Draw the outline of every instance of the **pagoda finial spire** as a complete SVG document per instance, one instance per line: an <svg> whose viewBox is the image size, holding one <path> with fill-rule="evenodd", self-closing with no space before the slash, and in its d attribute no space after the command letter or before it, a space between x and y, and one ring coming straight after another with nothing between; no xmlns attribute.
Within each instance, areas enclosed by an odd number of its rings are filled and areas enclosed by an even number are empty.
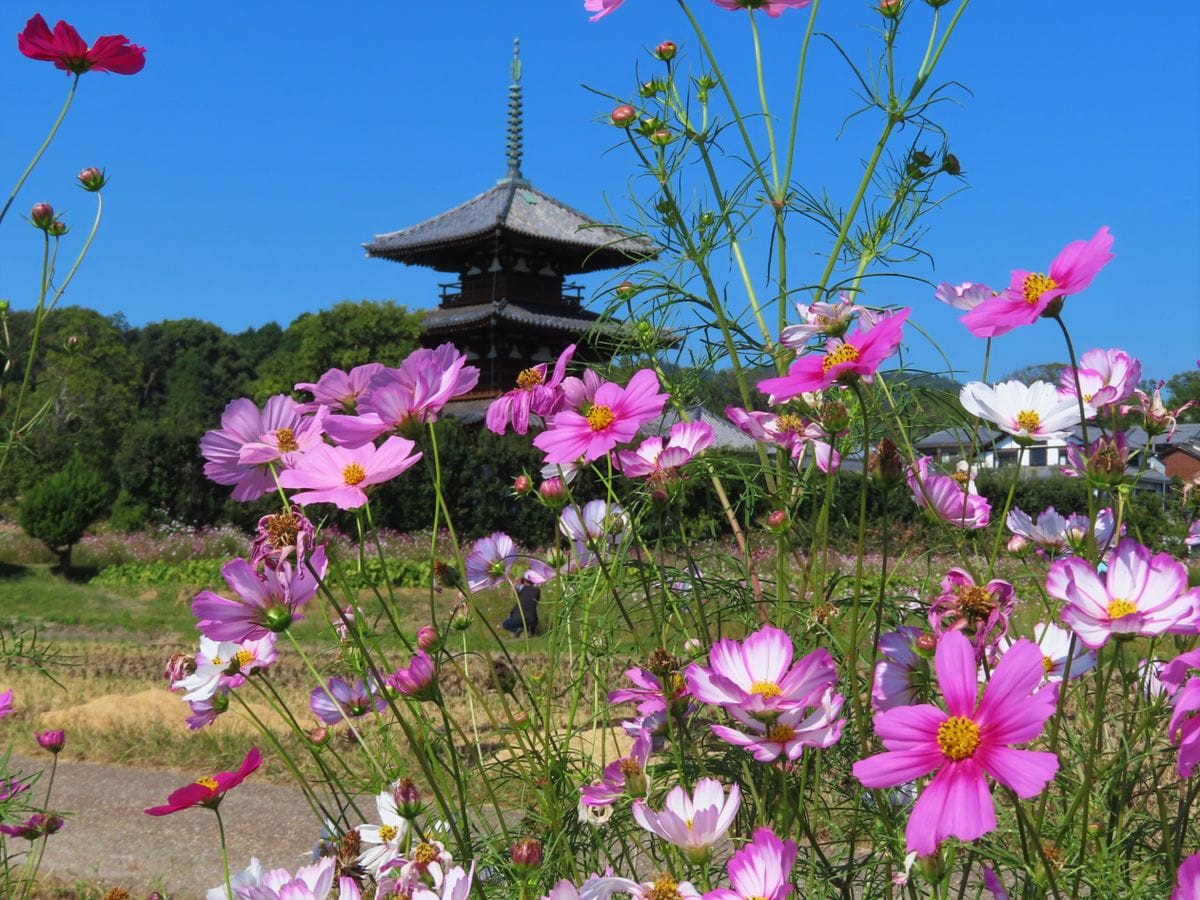
<svg viewBox="0 0 1200 900"><path fill-rule="evenodd" d="M522 66L519 54L519 38L514 38L513 47L513 58L511 64L511 82L509 87L507 140L506 144L507 160L507 170L504 181L524 181L521 166L523 155L523 129L521 80Z"/></svg>

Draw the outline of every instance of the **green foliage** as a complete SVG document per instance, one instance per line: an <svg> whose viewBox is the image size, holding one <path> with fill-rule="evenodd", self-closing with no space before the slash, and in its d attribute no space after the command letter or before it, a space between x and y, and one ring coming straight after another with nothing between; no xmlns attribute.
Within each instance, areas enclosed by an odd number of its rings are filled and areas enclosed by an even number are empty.
<svg viewBox="0 0 1200 900"><path fill-rule="evenodd" d="M18 519L21 526L30 536L42 541L52 551L58 553L63 569L69 568L71 550L92 523L106 510L110 499L108 485L100 474L88 466L77 453L63 470L34 487L22 500L18 509Z"/></svg>
<svg viewBox="0 0 1200 900"><path fill-rule="evenodd" d="M90 583L100 586L138 586L142 587L175 586L209 587L222 584L220 569L227 560L196 559L177 562L127 563L107 566L91 579Z"/></svg>
<svg viewBox="0 0 1200 900"><path fill-rule="evenodd" d="M1190 370L1171 376L1165 383L1167 404L1170 408L1177 408L1187 402L1195 403L1178 417L1180 422L1200 422L1200 370Z"/></svg>

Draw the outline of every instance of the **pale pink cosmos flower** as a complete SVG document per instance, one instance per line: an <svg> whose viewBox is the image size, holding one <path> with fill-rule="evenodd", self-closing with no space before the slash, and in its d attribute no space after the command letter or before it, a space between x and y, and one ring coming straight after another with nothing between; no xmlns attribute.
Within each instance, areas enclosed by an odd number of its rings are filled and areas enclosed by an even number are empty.
<svg viewBox="0 0 1200 900"><path fill-rule="evenodd" d="M707 859L713 846L726 835L740 806L741 794L737 783L732 784L727 798L721 782L710 778L700 778L690 796L682 786L677 785L667 794L662 812L655 812L640 798L634 801L632 807L633 818L644 829L683 850L687 856L695 861Z"/></svg>
<svg viewBox="0 0 1200 900"><path fill-rule="evenodd" d="M217 642L201 636L200 647L195 658L195 671L171 686L185 692L182 699L187 702L197 702L210 699L223 687L233 689L242 685L247 675L270 666L279 658L275 648L276 636L268 633L260 639L235 642L229 641Z"/></svg>
<svg viewBox="0 0 1200 900"><path fill-rule="evenodd" d="M1013 380L990 386L982 382L972 382L961 388L960 401L967 412L993 423L1002 430L1015 436L1019 441L1028 442L1065 437L1080 421L1078 401L1072 397L1061 397L1052 382L1038 381L1029 385ZM1085 407L1091 416L1095 411Z"/></svg>
<svg viewBox="0 0 1200 900"><path fill-rule="evenodd" d="M717 641L710 650L708 667L693 662L685 672L686 681L693 697L701 702L726 707L736 707L748 713L759 713L812 705L814 699L837 679L833 658L825 648L818 648L793 665L794 647L786 632L768 625L749 635L741 642L727 638Z"/></svg>
<svg viewBox="0 0 1200 900"><path fill-rule="evenodd" d="M533 444L545 452L545 463L563 463L581 460L589 462L600 458L618 445L632 440L641 425L660 416L668 395L659 391L658 375L652 369L642 369L633 375L626 388L610 382L603 383L596 389L591 403L582 414L572 409L563 409L548 420L549 429L534 437Z"/></svg>
<svg viewBox="0 0 1200 900"><path fill-rule="evenodd" d="M357 863L377 877L386 865L401 855L408 839L409 823L399 812L394 791L389 789L379 793L376 798L379 824L362 824L357 829L363 845Z"/></svg>
<svg viewBox="0 0 1200 900"><path fill-rule="evenodd" d="M881 635L878 642L879 657L875 668L871 696L872 708L877 712L900 706L912 705L917 698L916 672L924 666L925 662L916 650L916 640L923 633L920 628L912 626L902 626L895 631Z"/></svg>
<svg viewBox="0 0 1200 900"><path fill-rule="evenodd" d="M1196 853L1185 859L1178 870L1176 885L1169 900L1200 900L1200 853Z"/></svg>
<svg viewBox="0 0 1200 900"><path fill-rule="evenodd" d="M469 591L476 592L497 586L506 582L510 571L518 556L515 544L510 536L502 532L495 532L490 535L476 540L465 561Z"/></svg>
<svg viewBox="0 0 1200 900"><path fill-rule="evenodd" d="M354 449L324 445L317 446L302 457L295 468L280 473L279 482L282 487L301 490L290 498L299 504L330 502L342 509L356 509L367 502L366 488L389 481L419 461L423 454L413 453L414 441L391 435L379 448L370 443Z"/></svg>
<svg viewBox="0 0 1200 900"><path fill-rule="evenodd" d="M301 455L324 441L324 422L328 412L323 406L310 414L303 414L299 404L287 397L277 396L268 400L263 413L264 422L272 426L259 435L257 439L242 446L238 458L240 464L259 465L276 462L286 469L292 467Z"/></svg>
<svg viewBox="0 0 1200 900"><path fill-rule="evenodd" d="M870 383L880 364L897 350L901 341L903 325L912 310L905 308L884 318L867 331L862 325L843 339L833 339L827 342L825 355L805 354L792 363L787 375L763 380L757 386L758 390L768 394L772 404L783 402L805 392L815 391L858 378Z"/></svg>
<svg viewBox="0 0 1200 900"><path fill-rule="evenodd" d="M630 528L630 518L618 503L601 500L591 500L581 508L573 505L563 509L559 519L559 531L576 545L592 550L621 541Z"/></svg>
<svg viewBox="0 0 1200 900"><path fill-rule="evenodd" d="M726 867L731 887L713 890L706 893L703 900L784 900L793 890L790 878L798 853L797 846L793 840L781 841L769 828L758 828L753 833L752 842L743 846L733 854Z"/></svg>
<svg viewBox="0 0 1200 900"><path fill-rule="evenodd" d="M652 735L646 730L635 737L629 756L609 762L604 768L601 781L581 788L581 804L592 807L610 806L623 796L644 797L648 790L648 783L646 769L652 748Z"/></svg>
<svg viewBox="0 0 1200 900"><path fill-rule="evenodd" d="M839 740L845 721L840 715L845 699L830 685L811 694L809 703L803 706L796 706L779 713L775 710L749 712L739 706L728 705L723 708L742 727L742 731L717 724L709 726L715 735L730 744L744 748L758 762L766 764L782 758L792 761L799 759L806 747L828 748Z"/></svg>
<svg viewBox="0 0 1200 900"><path fill-rule="evenodd" d="M423 883L417 883L414 888L410 900L467 900L470 894L474 873L475 864L473 861L468 871L459 866L455 866L447 871L444 878L431 889Z"/></svg>
<svg viewBox="0 0 1200 900"><path fill-rule="evenodd" d="M971 638L977 660L982 661L1006 634L1010 617L1016 602L1015 592L1011 583L1001 579L993 579L985 585L977 585L970 573L961 568L951 567L941 582L942 593L931 604L928 615L930 626L937 638L952 630L957 631Z"/></svg>
<svg viewBox="0 0 1200 900"><path fill-rule="evenodd" d="M934 295L936 299L955 308L967 311L971 310L983 302L997 296L995 292L985 284L965 282L957 286L945 282L938 285Z"/></svg>
<svg viewBox="0 0 1200 900"><path fill-rule="evenodd" d="M661 900L661 898L678 898L678 900L701 900L701 896L695 887L689 881L679 881L668 872L663 872L649 881L639 883L627 878L611 876L593 877L580 888L578 894L579 900L607 900L615 893L626 893L634 900Z"/></svg>
<svg viewBox="0 0 1200 900"><path fill-rule="evenodd" d="M861 311L849 293L842 291L837 303L829 303L797 304L797 311L802 324L785 327L780 334L779 343L785 347L799 351L803 350L811 339L819 334L823 334L829 337L840 337L846 332L855 313Z"/></svg>
<svg viewBox="0 0 1200 900"><path fill-rule="evenodd" d="M909 467L907 479L914 502L948 524L964 528L979 529L986 527L990 520L990 504L985 497L965 491L958 481L952 477L929 473L929 457L922 457L915 468Z"/></svg>
<svg viewBox="0 0 1200 900"><path fill-rule="evenodd" d="M724 9L731 10L747 9L752 10L761 10L771 17L779 17L786 9L799 9L807 7L812 0L712 0L716 5Z"/></svg>
<svg viewBox="0 0 1200 900"><path fill-rule="evenodd" d="M1052 623L1037 623L1033 629L1033 639L1043 654L1044 680L1048 682L1060 682L1065 679L1072 680L1080 677L1095 666L1098 658L1096 651L1089 651L1079 647L1072 648L1072 634ZM999 643L999 649L1002 654L1011 646L1012 641L1006 636Z"/></svg>
<svg viewBox="0 0 1200 900"><path fill-rule="evenodd" d="M230 885L233 889L235 898L241 898L245 892L240 889L245 888L256 887L261 884L264 873L260 861L253 856L248 867L234 874L230 880ZM223 884L218 887L209 889L206 893L205 900L228 900L227 887Z"/></svg>
<svg viewBox="0 0 1200 900"><path fill-rule="evenodd" d="M1152 555L1150 549L1127 537L1117 544L1103 579L1089 563L1079 557L1069 557L1055 561L1047 575L1046 590L1049 595L1066 602L1061 616L1085 645L1093 650L1102 647L1113 634L1156 636L1166 633L1183 634L1200 634L1200 588L1188 589L1187 569L1167 553Z"/></svg>
<svg viewBox="0 0 1200 900"><path fill-rule="evenodd" d="M1127 400L1133 393L1141 379L1142 369L1141 362L1121 349L1094 349L1086 352L1079 358L1078 379L1084 402L1087 406L1098 410ZM1074 399L1077 395L1076 370L1068 365L1061 371L1059 392Z"/></svg>
<svg viewBox="0 0 1200 900"><path fill-rule="evenodd" d="M727 418L748 436L757 441L774 444L787 450L799 466L803 466L806 449L811 445L816 464L822 472L836 471L840 466L840 456L827 441L822 440L826 433L820 424L793 413L778 414L770 412L750 411L730 406L725 411Z"/></svg>
<svg viewBox="0 0 1200 900"><path fill-rule="evenodd" d="M1085 289L1097 274L1114 256L1110 251L1114 239L1105 225L1088 241L1076 241L1069 244L1051 262L1048 274L1023 270L1013 270L1009 287L995 297L981 303L962 317L962 321L974 336L989 338L1002 335L1019 326L1032 324L1046 312L1052 302Z"/></svg>
<svg viewBox="0 0 1200 900"><path fill-rule="evenodd" d="M335 886L336 862L335 857L326 857L318 862L298 869L294 875L283 869L274 870L264 874L259 884L239 888L237 900L361 900L361 892L354 880L348 876L337 877Z"/></svg>
<svg viewBox="0 0 1200 900"><path fill-rule="evenodd" d="M1190 525L1186 536L1184 539L1184 544L1189 547L1200 546L1200 519L1195 519Z"/></svg>
<svg viewBox="0 0 1200 900"><path fill-rule="evenodd" d="M311 429L320 427L320 420L302 417L295 401L283 395L269 398L261 412L251 399L242 398L229 402L222 415L220 428L206 432L200 442L201 453L205 459L204 474L218 484L233 485L233 500L250 502L275 489L275 481L266 462L272 459L280 459L280 449L287 447L288 463L295 462L292 454L300 449L297 437L298 429L307 445L312 445L320 437L311 433ZM242 451L253 446L255 458L262 457L261 461L242 460ZM265 444L265 436L274 441L275 450Z"/></svg>
<svg viewBox="0 0 1200 900"><path fill-rule="evenodd" d="M222 567L221 573L236 599L229 599L208 590L202 591L193 599L191 610L197 621L197 628L207 637L217 641L239 641L259 639L271 632L280 633L303 618L299 611L315 594L327 570L327 559L324 547L319 547L304 565L294 567L286 562L258 573L245 559L235 558Z"/></svg>
<svg viewBox="0 0 1200 900"><path fill-rule="evenodd" d="M703 421L677 422L671 429L666 441L662 436L649 437L633 451L621 451L614 454L615 467L625 476L631 478L644 478L653 485L663 485L678 478L678 471L700 452L710 446L714 438L712 427Z"/></svg>
<svg viewBox="0 0 1200 900"><path fill-rule="evenodd" d="M190 703L191 715L186 718L186 723L189 729L197 730L210 724L220 715L228 710L229 702L229 687L221 687L213 696L207 699Z"/></svg>
<svg viewBox="0 0 1200 900"><path fill-rule="evenodd" d="M576 344L570 344L558 358L549 380L547 380L548 365L544 363L537 364L518 373L516 388L504 394L489 405L485 420L487 428L497 434L504 435L510 421L515 432L522 435L528 432L531 414L544 418L558 412L565 401L565 395L562 389L566 368L576 350Z"/></svg>
<svg viewBox="0 0 1200 900"><path fill-rule="evenodd" d="M949 632L938 642L933 665L945 700L946 710L927 704L899 707L876 714L873 723L886 751L853 764L853 773L868 789L893 788L937 771L914 805L906 830L907 848L922 855L932 854L947 836L971 842L996 828L996 819L987 774L1025 800L1040 793L1059 767L1054 753L1016 749L1008 745L1035 741L1057 706L1057 684L1042 685L1041 651L1031 642L1021 639L1001 658L979 700L975 656L969 640L957 632Z"/></svg>
<svg viewBox="0 0 1200 900"><path fill-rule="evenodd" d="M584 7L586 11L596 14L590 17L590 21L597 21L617 9L623 4L624 0L584 0Z"/></svg>
<svg viewBox="0 0 1200 900"><path fill-rule="evenodd" d="M316 383L298 383L294 385L295 390L309 392L313 397L312 402L300 404L303 412L314 412L321 406L329 407L333 411L353 415L357 410L358 400L367 389L372 379L386 368L382 363L369 363L352 368L349 373L335 368L328 369Z"/></svg>

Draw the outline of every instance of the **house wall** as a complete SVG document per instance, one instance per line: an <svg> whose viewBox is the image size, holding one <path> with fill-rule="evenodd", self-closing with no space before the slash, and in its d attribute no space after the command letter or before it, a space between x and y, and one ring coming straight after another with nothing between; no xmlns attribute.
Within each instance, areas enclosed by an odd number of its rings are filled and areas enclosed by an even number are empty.
<svg viewBox="0 0 1200 900"><path fill-rule="evenodd" d="M1166 452L1160 457L1165 470L1165 474L1169 477L1177 477L1186 482L1200 474L1200 459L1181 449L1175 449Z"/></svg>

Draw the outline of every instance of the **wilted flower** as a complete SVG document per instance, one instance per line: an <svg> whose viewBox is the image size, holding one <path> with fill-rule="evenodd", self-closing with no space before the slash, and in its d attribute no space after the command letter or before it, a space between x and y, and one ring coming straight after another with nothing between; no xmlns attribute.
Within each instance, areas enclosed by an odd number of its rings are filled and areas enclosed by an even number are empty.
<svg viewBox="0 0 1200 900"><path fill-rule="evenodd" d="M949 570L941 583L942 593L931 605L929 613L930 627L939 638L950 630L959 631L971 638L977 660L982 661L989 651L1007 632L1009 618L1015 605L1015 592L1010 582L994 578L984 586L976 585L970 573L955 566Z"/></svg>
<svg viewBox="0 0 1200 900"><path fill-rule="evenodd" d="M263 516L259 520L251 552L250 567L255 568L264 563L271 568L276 568L295 554L296 565L302 568L310 553L315 536L315 529L311 521L304 516L299 506L291 505L287 511Z"/></svg>
<svg viewBox="0 0 1200 900"><path fill-rule="evenodd" d="M64 824L64 819L56 814L46 813L36 813L20 823L14 825L0 824L0 834L21 838L32 842L60 831Z"/></svg>
<svg viewBox="0 0 1200 900"><path fill-rule="evenodd" d="M1137 409L1142 413L1145 431L1151 436L1167 433L1169 440L1176 430L1178 417L1186 410L1194 405L1197 401L1191 400L1174 409L1167 408L1162 398L1161 391L1166 382L1160 381L1150 396L1138 388L1133 391L1140 403L1136 406L1123 404L1120 408L1121 415L1126 415L1132 410Z"/></svg>
<svg viewBox="0 0 1200 900"><path fill-rule="evenodd" d="M1093 487L1114 487L1124 481L1126 469L1132 461L1134 453L1130 448L1123 432L1117 432L1112 435L1100 435L1085 448L1079 443L1069 443L1066 450L1068 465L1061 468L1062 475L1086 478Z"/></svg>

